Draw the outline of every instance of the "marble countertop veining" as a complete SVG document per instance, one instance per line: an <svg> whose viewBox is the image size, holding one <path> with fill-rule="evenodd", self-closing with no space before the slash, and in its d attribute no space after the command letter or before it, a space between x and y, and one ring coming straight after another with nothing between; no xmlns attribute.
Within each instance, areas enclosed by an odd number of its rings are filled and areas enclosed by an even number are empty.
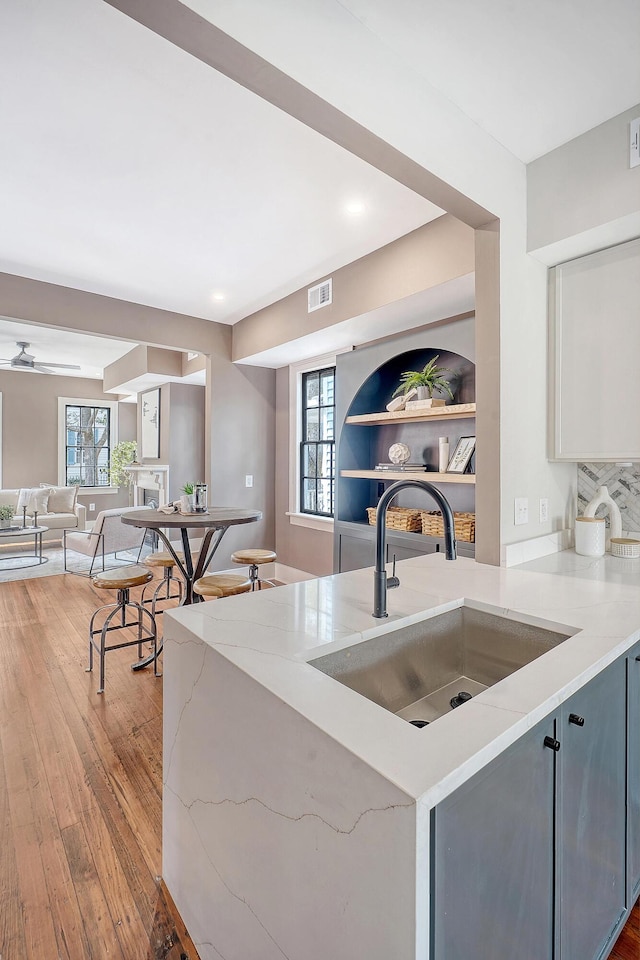
<svg viewBox="0 0 640 960"><path fill-rule="evenodd" d="M165 613L165 635L168 643L203 643L291 707L301 721L316 725L416 800L431 807L476 772L640 639L640 562L609 557L595 561L567 551L507 569L480 564L464 558L448 563L440 553L399 562L400 587L388 592L389 619L382 621L372 618L373 574L371 569L330 576L224 600L198 604ZM418 729L315 669L307 660L459 606L464 602L516 619L541 620L566 627L574 635L539 658L424 729Z"/></svg>

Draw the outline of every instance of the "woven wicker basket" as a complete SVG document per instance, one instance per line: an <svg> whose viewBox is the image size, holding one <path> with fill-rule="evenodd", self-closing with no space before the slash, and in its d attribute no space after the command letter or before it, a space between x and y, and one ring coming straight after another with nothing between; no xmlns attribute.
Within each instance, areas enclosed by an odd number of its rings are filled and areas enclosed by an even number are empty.
<svg viewBox="0 0 640 960"><path fill-rule="evenodd" d="M421 532L422 521L421 516L422 511L413 508L397 507L389 507L386 516L386 527L392 529L407 532ZM368 519L369 525L375 525L376 519L377 508L373 507L367 508Z"/></svg>
<svg viewBox="0 0 640 960"><path fill-rule="evenodd" d="M475 542L475 513L457 512L454 515L454 520L455 538L460 541ZM444 523L440 512L430 512L422 511L422 534L439 537L444 537Z"/></svg>

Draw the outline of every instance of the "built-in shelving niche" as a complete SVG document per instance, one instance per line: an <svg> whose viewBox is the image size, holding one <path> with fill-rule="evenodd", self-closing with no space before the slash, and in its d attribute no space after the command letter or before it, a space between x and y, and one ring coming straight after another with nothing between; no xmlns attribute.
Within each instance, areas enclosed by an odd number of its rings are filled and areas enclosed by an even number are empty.
<svg viewBox="0 0 640 960"><path fill-rule="evenodd" d="M357 353L347 354L338 370L338 392L341 399L337 452L335 569L342 570L372 564L373 528L368 528L366 507L376 504L385 486L397 478L373 471L376 463L388 461L389 447L396 442L406 443L411 451L411 460L427 463L428 472L409 475L437 483L455 511L475 511L475 477L437 474L439 436L448 436L451 451L460 437L475 435L475 406L448 419L445 409L437 417L421 420L386 418L372 424L370 414L383 413L404 371L421 369L434 356L439 355L438 364L450 368L455 405L475 404L475 365L471 359L447 349L434 347L421 347L401 352L387 359L360 381L367 362L359 364ZM440 547L437 540L420 534L402 536L402 556L432 552ZM435 505L425 494L403 491L393 503L425 509L435 509ZM428 337L437 344L437 330ZM366 418L358 422L349 421L353 417ZM352 538L360 530L357 544ZM473 544L464 549L473 553ZM394 540L390 531L388 539Z"/></svg>

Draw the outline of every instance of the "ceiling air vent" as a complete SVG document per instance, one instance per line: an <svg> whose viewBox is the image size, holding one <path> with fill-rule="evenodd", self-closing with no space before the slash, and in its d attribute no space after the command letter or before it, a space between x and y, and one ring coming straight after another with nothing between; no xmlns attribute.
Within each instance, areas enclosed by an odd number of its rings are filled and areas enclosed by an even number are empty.
<svg viewBox="0 0 640 960"><path fill-rule="evenodd" d="M329 279L308 289L308 313L315 311L332 303L332 279Z"/></svg>

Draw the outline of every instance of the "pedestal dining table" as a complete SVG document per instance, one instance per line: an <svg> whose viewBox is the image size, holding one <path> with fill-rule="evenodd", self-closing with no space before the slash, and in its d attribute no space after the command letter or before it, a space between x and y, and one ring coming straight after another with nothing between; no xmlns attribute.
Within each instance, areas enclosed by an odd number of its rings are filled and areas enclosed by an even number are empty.
<svg viewBox="0 0 640 960"><path fill-rule="evenodd" d="M262 518L262 513L258 510L235 508L222 508L210 507L207 512L194 514L168 513L157 510L132 511L121 517L123 523L154 530L174 560L184 579L185 583L182 605L200 602L203 598L193 593L193 585L206 571L224 535L230 526L256 522ZM202 540L195 564L189 540L189 531L200 533ZM181 533L182 554L174 548L176 541L170 540L169 531L179 529ZM134 663L132 670L141 669L153 661L153 657Z"/></svg>

